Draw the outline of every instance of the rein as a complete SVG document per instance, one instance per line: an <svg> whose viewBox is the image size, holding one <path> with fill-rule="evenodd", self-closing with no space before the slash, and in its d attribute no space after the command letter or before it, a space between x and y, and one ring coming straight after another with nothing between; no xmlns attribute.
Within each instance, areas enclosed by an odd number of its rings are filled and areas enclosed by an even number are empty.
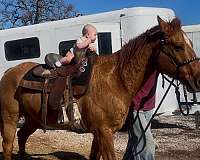
<svg viewBox="0 0 200 160"><path fill-rule="evenodd" d="M178 103L179 108L182 115L186 116L189 115L189 111L191 107L188 103L187 93L186 88L187 87L183 86L183 90L186 106L185 104L186 109L186 113L185 113L183 108L182 107L180 103L180 91L179 90L180 82L179 85L177 81L177 86L175 88L175 92Z"/></svg>
<svg viewBox="0 0 200 160"><path fill-rule="evenodd" d="M135 122L137 118L138 118L140 126L142 131L142 135L140 136L136 145L132 147L132 156L136 156L141 153L144 149L146 145L145 134L147 130L151 124L152 121L156 114L160 108L170 89L173 85L175 88L175 93L178 93L178 84L177 87L174 83L174 79L179 77L179 72L180 68L193 62L197 60L200 60L200 58L196 57L192 57L191 59L185 60L185 61L181 63L177 63L173 58L173 57L166 52L163 48L164 45L167 44L166 39L161 39L160 42L160 46L161 44L160 52L156 56L158 57L162 51L166 56L170 58L170 59L176 66L175 77L171 81L168 79L163 75L163 79L164 78L170 83L168 87L161 100L152 116L144 130L139 117L139 110L142 109L143 106L141 105L138 110L135 118L132 122L130 133L131 132L133 131L133 125ZM140 151L136 152L137 147L142 139L142 138L144 139L144 143L142 148ZM187 115L189 114L189 107L188 104L186 109L187 113L185 114L179 102L179 107L182 114L186 116ZM183 88L184 92L184 96L187 104L187 101L188 103L186 92L186 88ZM180 98L180 92L179 94L179 100ZM131 137L133 137L132 135Z"/></svg>
<svg viewBox="0 0 200 160"><path fill-rule="evenodd" d="M179 72L180 68L191 63L195 61L199 61L200 59L199 57L193 57L182 62L183 63L178 63L174 60L172 56L167 53L163 48L164 45L167 44L167 39L162 39L160 40L161 48L162 53L163 53L170 58L170 59L176 66L175 77L178 78L179 76ZM175 91L177 99L179 106L180 112L185 116L189 115L189 110L190 106L188 104L187 93L186 88L187 87L183 86L184 97L186 102L186 113L184 113L184 110L182 108L180 104L180 98L179 85L181 85L177 83L177 85L172 85L175 87ZM163 74L163 78L165 78L169 83L169 81ZM159 54L161 53L160 51Z"/></svg>
<svg viewBox="0 0 200 160"><path fill-rule="evenodd" d="M180 81L179 84L177 80L177 84L172 83L174 84L172 84L175 89L176 99L177 97L178 104L181 114L185 116L189 115L189 111L191 107L191 104L190 106L188 100L187 95L187 91L185 86L183 84L183 91L185 100L184 104L185 103L186 110L186 114L185 112L181 105L180 98L180 90L179 92ZM163 80L165 80L169 82L170 84L170 81L166 76L162 74Z"/></svg>
<svg viewBox="0 0 200 160"><path fill-rule="evenodd" d="M180 68L191 63L195 61L199 61L200 59L199 57L193 57L190 59L188 59L182 62L183 63L178 63L174 60L172 56L170 56L164 49L163 51L163 47L166 43L167 45L166 39L162 39L160 40L161 46L161 50L165 55L169 57L172 62L176 65L176 69L175 74L177 79L179 76L179 72ZM175 87L175 91L177 99L179 106L180 112L185 116L189 115L189 111L190 107L188 104L187 93L186 88L187 87L183 86L184 97L186 102L186 113L184 113L184 111L181 106L180 103L180 98L179 85L181 85L177 83L177 85L172 85ZM163 75L163 76L169 83L169 80Z"/></svg>
<svg viewBox="0 0 200 160"><path fill-rule="evenodd" d="M156 115L161 106L169 91L172 86L173 86L175 78L173 78L170 82L170 83L166 91L157 107L151 118L145 128L144 130L141 124L142 132L142 134L138 140L137 144L136 145L136 149L143 137L145 138L145 134L147 130L151 124L151 123L153 119ZM136 150L133 146L132 150L132 154L135 156L141 153L144 149L146 144L144 142L144 144L141 150L135 153L134 155L134 151ZM138 113L140 112L137 112L136 118L134 119L133 123L135 122L137 117L138 117L139 120L139 115Z"/></svg>

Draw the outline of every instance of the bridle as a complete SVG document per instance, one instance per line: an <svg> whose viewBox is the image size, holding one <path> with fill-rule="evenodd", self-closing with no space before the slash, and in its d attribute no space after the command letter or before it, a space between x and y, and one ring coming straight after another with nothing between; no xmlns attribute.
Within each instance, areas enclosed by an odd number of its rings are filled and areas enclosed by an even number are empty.
<svg viewBox="0 0 200 160"><path fill-rule="evenodd" d="M179 78L179 72L180 68L193 62L196 61L200 60L200 58L195 56L191 58L186 60L181 63L176 62L171 55L168 54L163 48L163 46L168 42L164 39L161 39L160 42L161 44L160 51L170 58L171 62L176 65L176 69L174 74L177 79ZM188 105L188 101L187 96L186 86L183 85L183 90L184 96L186 103L185 108L186 106L186 113L185 113L180 104L180 94L179 90L180 82L179 84L177 80L177 85L175 85L171 84L175 87L175 92L179 107L181 113L185 116L189 115L189 113L190 105ZM168 79L163 75L162 74L163 78ZM171 83L169 79L168 81L170 83Z"/></svg>
<svg viewBox="0 0 200 160"><path fill-rule="evenodd" d="M195 56L180 63L181 62L178 62L175 60L174 59L172 56L163 49L166 44L168 44L168 38L163 38L161 39L160 40L160 50L159 54L161 54L161 52L166 55L170 59L172 64L176 66L176 70L174 74L176 78L179 78L179 72L180 68L193 62L196 61L200 60L200 58Z"/></svg>
<svg viewBox="0 0 200 160"><path fill-rule="evenodd" d="M196 61L200 60L200 58L196 57L195 56L180 63L175 60L174 59L172 56L163 49L166 44L168 44L167 39L168 38L161 38L160 41L160 49L157 55L156 56L156 61L161 53L162 53L166 55L170 59L172 64L176 66L176 69L174 75L176 76L170 81L169 79L169 83L170 83L167 89L162 98L155 111L150 120L144 129L141 124L142 134L139 138L137 143L136 146L132 147L132 155L133 157L137 155L143 151L146 144L145 136L145 132L146 132L151 123L151 122L155 116L161 105L169 91L172 85L173 87L175 78L179 78L179 72L180 68L193 62ZM142 149L140 151L136 152L136 149L138 145L142 139L143 136L144 138L144 143ZM131 128L133 124L136 120L136 117L134 120L130 122L132 124L130 128ZM140 121L138 113L137 112L137 116L136 116L139 120ZM183 108L180 108L182 112L183 113L184 113L182 109ZM133 131L130 131L130 135L131 134ZM141 105L140 107L142 107Z"/></svg>

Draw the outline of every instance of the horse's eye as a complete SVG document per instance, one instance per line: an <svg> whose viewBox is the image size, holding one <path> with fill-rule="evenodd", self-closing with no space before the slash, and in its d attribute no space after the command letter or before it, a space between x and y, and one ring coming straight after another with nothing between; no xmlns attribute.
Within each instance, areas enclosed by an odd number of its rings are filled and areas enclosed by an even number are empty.
<svg viewBox="0 0 200 160"><path fill-rule="evenodd" d="M183 51L184 49L185 48L181 45L174 45L174 49L178 52L179 51Z"/></svg>

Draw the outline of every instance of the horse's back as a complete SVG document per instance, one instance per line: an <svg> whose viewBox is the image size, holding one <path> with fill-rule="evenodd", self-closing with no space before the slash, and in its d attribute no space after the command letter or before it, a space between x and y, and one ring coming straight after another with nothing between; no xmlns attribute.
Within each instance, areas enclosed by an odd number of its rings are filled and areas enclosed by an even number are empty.
<svg viewBox="0 0 200 160"><path fill-rule="evenodd" d="M17 82L19 82L28 71L35 66L39 64L32 62L24 62L26 63L22 63L11 68L6 71L2 77L2 78L0 82L0 87L4 87L1 85L5 85L3 84L6 83L13 81L12 82L15 80Z"/></svg>
<svg viewBox="0 0 200 160"><path fill-rule="evenodd" d="M9 98L14 98L14 95L18 87L21 80L26 73L32 68L38 64L36 63L30 62L26 62L15 66L7 70L2 77L1 81L0 82L0 99L2 103L2 100L7 100Z"/></svg>

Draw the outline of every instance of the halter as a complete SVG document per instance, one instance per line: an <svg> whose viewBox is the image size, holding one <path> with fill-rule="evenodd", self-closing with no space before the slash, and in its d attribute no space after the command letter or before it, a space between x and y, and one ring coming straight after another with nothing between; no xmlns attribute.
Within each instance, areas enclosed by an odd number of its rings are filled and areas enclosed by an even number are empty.
<svg viewBox="0 0 200 160"><path fill-rule="evenodd" d="M192 62L197 61L195 60L200 60L200 58L195 56L196 57L193 57L184 61L181 63L176 62L172 56L166 52L163 48L166 43L167 45L167 38L163 39L161 39L160 42L161 47L160 50L161 52L159 54L162 52L163 53L168 57L169 57L172 62L176 65L176 69L175 74L177 79L179 76L178 77L179 74L179 69L184 66L190 64Z"/></svg>

